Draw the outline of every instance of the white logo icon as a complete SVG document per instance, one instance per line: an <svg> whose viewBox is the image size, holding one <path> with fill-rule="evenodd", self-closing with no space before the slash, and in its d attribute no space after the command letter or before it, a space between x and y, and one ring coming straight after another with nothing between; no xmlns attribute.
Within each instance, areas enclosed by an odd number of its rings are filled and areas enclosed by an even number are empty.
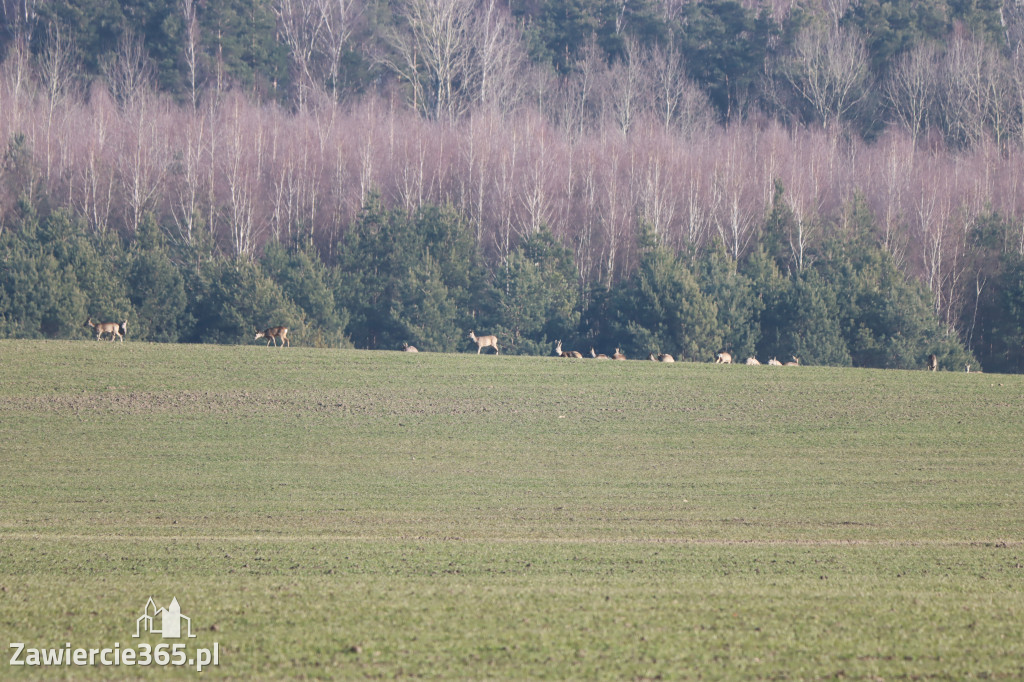
<svg viewBox="0 0 1024 682"><path fill-rule="evenodd" d="M136 632L133 637L138 638L144 632L155 634L161 634L164 639L177 639L182 637L182 623L184 620L187 639L197 637L192 632L190 618L181 614L180 607L175 597L167 608L157 608L151 596L145 606L143 615L138 618Z"/></svg>

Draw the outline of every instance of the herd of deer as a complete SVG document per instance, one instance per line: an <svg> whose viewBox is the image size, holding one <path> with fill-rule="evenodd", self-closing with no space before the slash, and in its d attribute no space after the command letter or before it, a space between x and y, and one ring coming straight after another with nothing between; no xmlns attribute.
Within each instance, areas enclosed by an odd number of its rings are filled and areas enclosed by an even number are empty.
<svg viewBox="0 0 1024 682"><path fill-rule="evenodd" d="M792 360L787 362L783 363L774 357L768 360L767 364L770 366L799 366L800 361L798 357L792 355ZM724 351L716 354L716 364L732 364L733 360L730 353ZM756 357L751 356L746 359L745 364L750 366L755 365L761 365L762 363L758 361Z"/></svg>
<svg viewBox="0 0 1024 682"><path fill-rule="evenodd" d="M497 337L493 335L478 336L471 330L468 338L477 344L479 354L484 348L493 347L497 355L498 351ZM589 353L590 358L601 360L627 360L626 356L618 347L611 356L601 353L597 353L592 346ZM554 355L563 358L583 359L584 355L579 351L574 350L566 351L562 349L562 340L557 340L554 351ZM658 354L650 353L647 360L668 363L672 363L676 360L672 355L663 353ZM732 364L732 357L730 353L724 351L717 354L715 362L719 364ZM778 366L799 366L799 358L793 355L793 361L783 363L774 358L770 359L768 364ZM755 358L751 357L746 360L746 365L758 365L762 364ZM403 343L405 352L418 352L416 348Z"/></svg>
<svg viewBox="0 0 1024 682"><path fill-rule="evenodd" d="M93 323L90 316L84 325L95 329L98 341L106 334L110 334L111 343L117 338L123 342L127 331L127 319L120 323ZM287 338L289 328L285 326L274 326L261 331L256 331L254 340L267 339L267 348L272 343L277 347L277 339L281 340L280 348L290 344ZM497 355L499 353L497 336L493 335L478 336L470 330L468 338L477 344L479 355L483 349L492 347ZM597 353L591 346L590 357L601 360L627 360L626 356L617 348L612 356ZM576 358L581 359L585 356L578 351L563 351L561 340L557 340L554 355L564 358ZM659 362L672 363L676 360L672 355L650 353L647 360ZM792 355L792 361L782 363L774 357L768 360L767 364L771 366L799 366L799 358ZM715 355L715 364L733 364L733 358L729 352L723 351ZM938 366L937 355L931 354L928 359L928 370L937 372ZM415 346L403 342L403 352L419 353ZM745 365L762 365L755 356L746 358ZM970 373L970 364L966 370Z"/></svg>
<svg viewBox="0 0 1024 682"><path fill-rule="evenodd" d="M557 340L554 355L563 358L584 358L583 354L578 351L563 351L561 341ZM627 358L618 347L615 352L610 358L604 354L597 354L592 346L590 350L590 357L596 359L626 360ZM670 354L662 353L658 354L650 353L647 360L658 362L675 363L675 358ZM730 353L723 351L716 355L715 364L732 364L732 357ZM792 362L782 363L773 357L767 364L775 366L799 366L799 359L794 355ZM746 359L746 365L759 365L761 364L754 356Z"/></svg>

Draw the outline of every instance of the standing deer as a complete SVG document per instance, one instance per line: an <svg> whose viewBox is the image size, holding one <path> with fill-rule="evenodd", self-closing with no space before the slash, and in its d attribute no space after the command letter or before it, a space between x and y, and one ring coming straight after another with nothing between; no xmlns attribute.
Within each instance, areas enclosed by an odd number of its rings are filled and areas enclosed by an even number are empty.
<svg viewBox="0 0 1024 682"><path fill-rule="evenodd" d="M732 357L730 353L723 351L716 355L716 364L732 364Z"/></svg>
<svg viewBox="0 0 1024 682"><path fill-rule="evenodd" d="M478 348L478 353L479 355L483 348L489 347L493 347L495 351L495 354L499 354L497 339L495 335L476 336L472 329L469 333L469 338L477 344Z"/></svg>
<svg viewBox="0 0 1024 682"><path fill-rule="evenodd" d="M414 346L409 345L407 342L403 342L403 351L411 353L418 353L418 349Z"/></svg>
<svg viewBox="0 0 1024 682"><path fill-rule="evenodd" d="M127 320L121 323L116 323L110 322L97 324L92 322L91 317L88 318L85 326L89 326L96 330L96 339L100 341L103 335L109 333L111 336L110 341L113 342L115 337L119 338L123 343L126 332Z"/></svg>
<svg viewBox="0 0 1024 682"><path fill-rule="evenodd" d="M762 364L756 359L758 358L751 356L746 359L745 364L749 366L760 365Z"/></svg>
<svg viewBox="0 0 1024 682"><path fill-rule="evenodd" d="M563 352L561 345L561 340L556 341L556 346L554 354L563 358L583 358L582 354L577 351L571 351Z"/></svg>
<svg viewBox="0 0 1024 682"><path fill-rule="evenodd" d="M936 354L930 354L928 358L928 367L930 371L937 371L938 367L938 362Z"/></svg>
<svg viewBox="0 0 1024 682"><path fill-rule="evenodd" d="M612 356L612 360L619 360L623 361L627 359L625 355L621 351L619 348L615 348L615 352Z"/></svg>
<svg viewBox="0 0 1024 682"><path fill-rule="evenodd" d="M277 348L277 338L281 339L281 348L285 345L290 345L287 335L289 328L285 326L275 326L262 331L256 331L254 341L264 337L268 339L267 345L268 349L272 341Z"/></svg>
<svg viewBox="0 0 1024 682"><path fill-rule="evenodd" d="M593 346L590 350L590 354L592 358L597 359L609 359L609 357L605 354L597 354L594 349Z"/></svg>

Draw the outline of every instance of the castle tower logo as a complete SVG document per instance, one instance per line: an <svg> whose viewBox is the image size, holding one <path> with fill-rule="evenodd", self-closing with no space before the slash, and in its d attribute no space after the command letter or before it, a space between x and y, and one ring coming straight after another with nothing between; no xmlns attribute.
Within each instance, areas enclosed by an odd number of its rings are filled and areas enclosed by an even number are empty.
<svg viewBox="0 0 1024 682"><path fill-rule="evenodd" d="M181 613L180 606L176 598L173 598L169 606L165 608L157 608L151 596L145 605L143 615L137 619L136 633L132 637L139 638L143 633L160 634L165 639L178 639L183 637L182 633L184 629L186 638L195 638L196 634L192 634L191 619Z"/></svg>

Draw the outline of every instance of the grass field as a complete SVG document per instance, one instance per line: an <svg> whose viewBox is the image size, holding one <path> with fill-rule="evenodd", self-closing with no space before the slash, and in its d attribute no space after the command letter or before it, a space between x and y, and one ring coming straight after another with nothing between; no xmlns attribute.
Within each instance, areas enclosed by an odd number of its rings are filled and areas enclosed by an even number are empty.
<svg viewBox="0 0 1024 682"><path fill-rule="evenodd" d="M159 635L132 638L148 597L165 607L175 596L195 629L187 649L218 646L220 660L201 676L228 679L444 678L449 679L1021 679L1024 672L1024 376L839 369L755 367L329 350L80 342L0 342L0 639L32 648L156 647ZM13 666L8 648L0 679L195 678L192 666Z"/></svg>

